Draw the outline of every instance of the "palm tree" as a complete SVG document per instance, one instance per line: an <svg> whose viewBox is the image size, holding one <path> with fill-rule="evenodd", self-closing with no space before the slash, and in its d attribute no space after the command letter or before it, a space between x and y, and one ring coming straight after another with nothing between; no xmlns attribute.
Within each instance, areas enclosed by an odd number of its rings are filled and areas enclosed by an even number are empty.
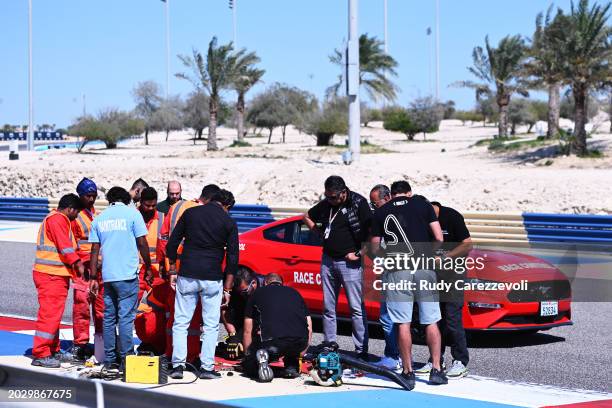
<svg viewBox="0 0 612 408"><path fill-rule="evenodd" d="M375 37L370 37L366 34L362 34L359 38L359 84L363 86L371 99L376 100L382 98L388 101L392 101L396 99L399 88L388 77L397 77L396 69L398 65L397 61L391 56L385 53L383 47L383 42ZM330 61L344 69L345 65L344 54L344 50L335 49L333 54L329 57ZM336 96L343 82L343 75L338 76L338 82L327 89L327 97Z"/></svg>
<svg viewBox="0 0 612 408"><path fill-rule="evenodd" d="M494 96L499 109L498 137L503 138L507 137L508 127L508 107L512 94L518 93L524 96L529 96L521 76L525 54L525 44L520 35L503 37L496 48L491 47L487 35L485 39L486 53L481 46L475 47L472 54L473 66L467 68L474 76L481 80L481 83L470 81L461 81L454 84L457 86L468 87L476 90L477 101L483 95Z"/></svg>
<svg viewBox="0 0 612 408"><path fill-rule="evenodd" d="M554 45L559 52L563 76L571 88L575 103L574 112L574 128L570 152L580 155L587 154L586 134L585 125L587 121L587 115L586 106L589 90L603 83L610 82L612 78L610 63L612 56L611 38L612 34L612 28L606 24L611 4L601 5L595 4L590 8L588 0L580 0L576 8L572 2L570 11L567 15L560 12L559 16L563 29L556 30L552 40Z"/></svg>
<svg viewBox="0 0 612 408"><path fill-rule="evenodd" d="M559 128L560 98L560 89L563 78L561 71L561 62L558 56L558 50L553 39L557 30L564 30L559 11L556 16L552 19L552 4L544 17L543 13L539 13L536 18L536 26L531 45L528 51L529 59L525 66L525 74L529 77L535 78L531 85L535 88L545 88L548 93L548 111L547 120L548 124L547 137L552 137L558 134Z"/></svg>
<svg viewBox="0 0 612 408"><path fill-rule="evenodd" d="M253 86L259 82L265 73L265 70L256 68L253 66L260 62L260 58L253 52L248 53L243 49L237 53L237 57L235 61L236 66L234 68L235 73L233 86L237 94L236 113L237 111L237 140L241 143L244 139L244 125L245 103L245 95Z"/></svg>
<svg viewBox="0 0 612 408"><path fill-rule="evenodd" d="M216 135L217 117L220 101L220 93L224 90L231 87L234 79L237 54L233 52L233 43L217 46L217 37L213 37L209 44L206 58L203 57L201 53L194 48L192 56L179 55L179 59L182 61L183 65L191 71L190 73L177 73L176 78L185 79L193 84L197 91L205 91L209 96L209 108L210 116L209 133L207 143L207 150L218 150Z"/></svg>

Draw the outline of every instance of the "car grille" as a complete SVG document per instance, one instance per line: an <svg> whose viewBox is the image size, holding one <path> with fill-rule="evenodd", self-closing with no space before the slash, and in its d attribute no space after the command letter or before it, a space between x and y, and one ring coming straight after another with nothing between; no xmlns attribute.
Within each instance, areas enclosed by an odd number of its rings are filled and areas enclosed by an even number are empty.
<svg viewBox="0 0 612 408"><path fill-rule="evenodd" d="M515 303L538 302L542 301L566 299L571 297L571 288L569 280L555 280L553 281L545 281L529 282L527 286L527 290L513 290L507 295L510 302Z"/></svg>
<svg viewBox="0 0 612 408"><path fill-rule="evenodd" d="M555 316L540 316L536 315L520 316L508 316L504 317L501 321L502 322L520 325L552 324L565 318L569 318L568 312L562 312Z"/></svg>

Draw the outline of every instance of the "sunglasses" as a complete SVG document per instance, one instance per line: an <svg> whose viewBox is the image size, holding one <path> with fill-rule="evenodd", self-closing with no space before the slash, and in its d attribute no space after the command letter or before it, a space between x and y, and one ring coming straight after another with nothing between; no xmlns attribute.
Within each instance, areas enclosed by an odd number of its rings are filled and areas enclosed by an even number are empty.
<svg viewBox="0 0 612 408"><path fill-rule="evenodd" d="M344 192L340 192L340 193L333 194L327 195L329 194L325 194L325 198L330 201L336 201L340 199L343 193Z"/></svg>

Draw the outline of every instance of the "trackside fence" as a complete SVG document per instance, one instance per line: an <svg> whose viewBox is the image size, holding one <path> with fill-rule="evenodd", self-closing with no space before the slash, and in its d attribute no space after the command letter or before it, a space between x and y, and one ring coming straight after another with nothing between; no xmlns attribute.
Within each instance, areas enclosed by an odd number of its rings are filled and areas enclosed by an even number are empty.
<svg viewBox="0 0 612 408"><path fill-rule="evenodd" d="M596 215L521 213L480 213L468 212L463 214L474 241L507 244L565 242L598 243L612 243L612 216ZM285 207L272 207L265 205L237 204L230 213L237 223L241 233L277 220L304 213L307 208ZM0 220L10 220L40 222L51 209L57 207L58 199L0 197ZM99 200L96 207L102 211L107 205L105 201Z"/></svg>

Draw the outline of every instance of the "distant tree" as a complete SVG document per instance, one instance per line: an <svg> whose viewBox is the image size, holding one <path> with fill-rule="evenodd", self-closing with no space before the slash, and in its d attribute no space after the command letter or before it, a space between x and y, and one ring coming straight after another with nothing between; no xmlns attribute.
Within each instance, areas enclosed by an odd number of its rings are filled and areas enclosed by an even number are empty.
<svg viewBox="0 0 612 408"><path fill-rule="evenodd" d="M237 139L241 143L244 139L245 133L244 129L245 107L245 96L248 91L259 82L265 73L265 70L254 67L261 59L253 52L247 53L244 49L240 51L235 63L235 76L233 82L233 87L237 94L236 111L236 117Z"/></svg>
<svg viewBox="0 0 612 408"><path fill-rule="evenodd" d="M218 45L217 37L213 37L209 44L207 54L208 55L204 56L194 48L191 56L180 55L179 58L185 67L190 72L176 74L177 77L188 81L194 86L196 91L206 91L209 97L209 114L210 118L209 131L207 146L207 150L218 150L216 132L221 95L224 90L231 88L235 78L236 70L236 61L240 56L240 52L234 53L232 44Z"/></svg>
<svg viewBox="0 0 612 408"><path fill-rule="evenodd" d="M383 125L384 129L391 131L395 131L403 133L406 135L409 141L413 141L415 136L420 130L414 122L411 113L407 109L400 107L392 107L384 110L383 115L384 120Z"/></svg>
<svg viewBox="0 0 612 408"><path fill-rule="evenodd" d="M455 111L453 115L453 118L461 121L465 126L465 122L477 122L485 120L482 114L475 111Z"/></svg>
<svg viewBox="0 0 612 408"><path fill-rule="evenodd" d="M160 86L155 82L150 80L148 81L140 82L132 89L132 96L136 104L135 111L138 117L141 118L144 124L144 133L145 145L149 144L148 136L150 131L156 130L154 127L154 114L160 107L163 100L161 93Z"/></svg>
<svg viewBox="0 0 612 408"><path fill-rule="evenodd" d="M496 102L492 97L486 96L481 96L477 99L476 106L476 110L482 117L483 122L483 126L486 126L486 122L496 122L498 119L498 115L496 107Z"/></svg>
<svg viewBox="0 0 612 408"><path fill-rule="evenodd" d="M274 127L280 127L282 132L282 141L285 142L286 129L288 125L292 124L301 129L304 127L300 125L308 114L318 109L316 97L311 93L283 84L276 83L254 98L249 105L249 110L247 116L247 120L256 127L268 129L269 131L268 143L270 143Z"/></svg>
<svg viewBox="0 0 612 408"><path fill-rule="evenodd" d="M451 100L444 102L437 103L439 104L443 111L443 119L452 119L456 109L455 106L455 102Z"/></svg>
<svg viewBox="0 0 612 408"><path fill-rule="evenodd" d="M424 138L426 138L426 133L438 132L440 123L444 116L444 107L442 104L436 103L432 97L424 97L422 98L418 98L411 102L409 112L411 116L411 120L416 127L423 133Z"/></svg>
<svg viewBox="0 0 612 408"><path fill-rule="evenodd" d="M183 115L184 105L179 96L172 96L162 102L154 114L151 121L154 128L165 132L166 136L165 140L168 141L170 132L184 129L184 122Z"/></svg>
<svg viewBox="0 0 612 408"><path fill-rule="evenodd" d="M509 105L508 112L508 120L510 124L511 131L511 135L515 135L517 126L522 125L528 125L529 127L526 133L530 133L531 129L538 119L530 108L530 101L523 98L512 99Z"/></svg>
<svg viewBox="0 0 612 408"><path fill-rule="evenodd" d="M194 144L195 142L195 138L202 139L204 129L209 126L209 100L207 95L201 92L196 92L191 93L188 97L183 107L183 121L185 126L194 130Z"/></svg>
<svg viewBox="0 0 612 408"><path fill-rule="evenodd" d="M339 98L326 101L321 108L308 115L305 121L304 131L309 134L316 136L317 146L329 146L335 134L346 134L348 131L348 106L345 98Z"/></svg>
<svg viewBox="0 0 612 408"><path fill-rule="evenodd" d="M375 37L371 37L366 34L362 34L359 38L359 83L373 100L385 99L391 101L395 100L399 89L395 83L390 79L397 77L396 69L398 65L397 61L391 56L384 52L383 42ZM333 53L329 58L332 63L341 67L344 73L345 67L345 50L339 49L335 49ZM344 74L340 74L336 83L327 89L327 93L328 97L337 96L344 80Z"/></svg>
<svg viewBox="0 0 612 408"><path fill-rule="evenodd" d="M4 125L2 128L2 132L8 133L13 132L15 132L17 127L13 125L8 124L4 124Z"/></svg>
<svg viewBox="0 0 612 408"><path fill-rule="evenodd" d="M507 137L508 124L507 113L512 94L518 93L524 96L529 96L522 78L523 63L525 56L525 44L520 35L504 37L499 43L497 47L493 47L489 44L488 35L485 39L485 49L479 46L474 48L472 56L473 60L473 66L467 69L482 82L462 81L455 85L476 89L477 101L481 95L494 96L498 107L499 117L497 137Z"/></svg>
<svg viewBox="0 0 612 408"><path fill-rule="evenodd" d="M80 117L68 130L71 135L79 136L83 138L82 144L79 149L79 153L88 141L98 140L103 141L108 149L116 148L119 141L126 138L143 133L145 127L142 119L137 118L134 114L122 111L115 108L107 108L99 113L97 117L89 116Z"/></svg>
<svg viewBox="0 0 612 408"><path fill-rule="evenodd" d="M587 103L589 91L603 82L610 82L611 78L610 64L612 49L612 28L608 23L610 3L590 5L588 0L580 0L576 7L572 2L569 14L561 13L558 17L563 28L555 31L552 41L558 52L563 78L571 88L575 103L574 110L574 129L570 146L570 153L581 155L587 154L587 137L585 127L587 120Z"/></svg>

